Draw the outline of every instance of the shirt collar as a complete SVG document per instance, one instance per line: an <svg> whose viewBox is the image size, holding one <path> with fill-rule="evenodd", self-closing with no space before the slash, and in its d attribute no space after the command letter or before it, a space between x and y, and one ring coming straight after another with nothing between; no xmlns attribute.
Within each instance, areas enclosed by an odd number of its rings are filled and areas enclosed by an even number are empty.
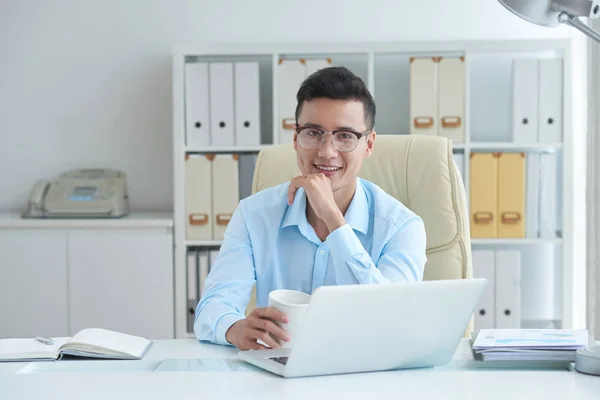
<svg viewBox="0 0 600 400"><path fill-rule="evenodd" d="M346 221L353 229L367 235L369 221L369 216L370 212L367 197L359 178L357 178L356 189L353 197L344 217ZM281 226L284 227L296 225L302 227L308 224L306 216L306 196L303 188L299 188L296 193L293 204L287 208Z"/></svg>

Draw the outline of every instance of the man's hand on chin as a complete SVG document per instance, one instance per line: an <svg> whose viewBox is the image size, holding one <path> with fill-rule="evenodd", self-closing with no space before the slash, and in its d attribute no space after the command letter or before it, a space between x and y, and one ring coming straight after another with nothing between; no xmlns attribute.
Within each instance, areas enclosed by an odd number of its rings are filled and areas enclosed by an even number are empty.
<svg viewBox="0 0 600 400"><path fill-rule="evenodd" d="M318 218L325 222L330 232L332 232L345 224L346 222L342 213L336 203L329 178L321 173L300 176L293 178L289 186L288 193L288 204L292 204L297 190L302 187L305 191L309 202L315 213Z"/></svg>

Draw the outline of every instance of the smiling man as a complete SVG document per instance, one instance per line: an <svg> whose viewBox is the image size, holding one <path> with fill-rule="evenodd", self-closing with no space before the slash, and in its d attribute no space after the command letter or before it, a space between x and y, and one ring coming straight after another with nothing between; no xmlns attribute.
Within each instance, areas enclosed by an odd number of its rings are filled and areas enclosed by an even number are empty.
<svg viewBox="0 0 600 400"><path fill-rule="evenodd" d="M363 81L344 67L328 67L314 73L303 82L297 94L296 124L293 143L301 175L284 184L264 190L241 201L229 224L218 256L205 283L205 290L196 310L195 333L198 340L235 346L242 350L265 348L258 340L273 348L281 347L276 340L286 341L290 339L273 321L287 321L278 310L266 307L269 292L276 289L290 289L310 293L320 286L352 284L383 284L391 282L414 282L422 280L426 256L426 235L422 219L374 184L358 177L363 160L373 152L375 141L375 103ZM245 312L254 284L256 284L256 309L246 318Z"/></svg>

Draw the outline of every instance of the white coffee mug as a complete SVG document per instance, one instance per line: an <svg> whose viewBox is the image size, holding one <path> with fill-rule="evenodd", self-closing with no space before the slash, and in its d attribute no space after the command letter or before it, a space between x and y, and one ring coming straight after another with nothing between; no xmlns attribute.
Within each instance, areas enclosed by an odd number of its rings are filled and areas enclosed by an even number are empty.
<svg viewBox="0 0 600 400"><path fill-rule="evenodd" d="M293 290L280 289L271 291L268 298L268 307L272 307L282 312L288 319L289 323L283 323L280 321L276 321L277 325L283 329L289 335L290 341L281 341L280 343L283 348L290 348L292 347L304 318L304 314L310 300L311 296L305 293Z"/></svg>

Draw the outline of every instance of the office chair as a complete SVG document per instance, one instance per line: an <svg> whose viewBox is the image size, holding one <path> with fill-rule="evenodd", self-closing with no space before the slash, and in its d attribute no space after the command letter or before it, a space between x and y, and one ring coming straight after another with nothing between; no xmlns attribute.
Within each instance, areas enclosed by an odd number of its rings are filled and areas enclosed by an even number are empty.
<svg viewBox="0 0 600 400"><path fill-rule="evenodd" d="M427 261L424 272L424 280L459 279L467 279L472 277L472 264L469 219L465 189L462 178L453 161L452 144L450 140L438 136L404 135L384 135L378 134L376 138L372 155L364 160L359 176L376 184L389 194L396 198L423 219L427 236ZM258 155L254 173L252 193L286 182L300 174L297 165L296 153L291 144L284 144L262 149ZM246 316L256 307L255 289L253 289L250 301L246 311ZM473 327L473 318L464 335L469 335Z"/></svg>

